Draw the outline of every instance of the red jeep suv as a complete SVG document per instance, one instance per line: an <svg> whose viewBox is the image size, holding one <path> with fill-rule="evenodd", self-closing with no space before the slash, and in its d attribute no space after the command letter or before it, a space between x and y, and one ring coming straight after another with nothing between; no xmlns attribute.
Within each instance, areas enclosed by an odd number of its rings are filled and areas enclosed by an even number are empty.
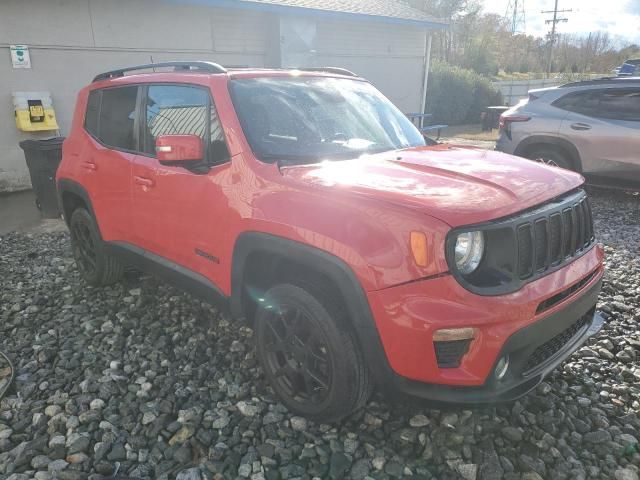
<svg viewBox="0 0 640 480"><path fill-rule="evenodd" d="M209 62L170 62L111 71L100 75L79 93L71 133L63 145L63 159L57 174L57 187L79 271L91 286L117 282L127 264L152 272L207 300L223 303L233 317L247 322L254 328L257 353L266 377L282 402L293 412L326 421L338 420L365 404L374 387L443 403L474 404L510 400L527 393L603 325L595 307L603 276L603 249L594 239L591 211L581 175L500 153L429 142L396 107L364 79L338 68L300 70L228 69Z"/></svg>

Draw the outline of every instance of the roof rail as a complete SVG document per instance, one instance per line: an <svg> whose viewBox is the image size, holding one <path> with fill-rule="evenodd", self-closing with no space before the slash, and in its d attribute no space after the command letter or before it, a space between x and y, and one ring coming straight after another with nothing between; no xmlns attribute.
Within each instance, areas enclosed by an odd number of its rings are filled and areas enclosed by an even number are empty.
<svg viewBox="0 0 640 480"><path fill-rule="evenodd" d="M358 75L351 71L343 68L337 67L305 67L301 68L295 68L300 71L319 72L323 72L343 75L347 76L358 77Z"/></svg>
<svg viewBox="0 0 640 480"><path fill-rule="evenodd" d="M134 66L109 71L99 74L93 78L93 82L112 78L123 77L126 72L166 67L173 67L175 71L181 70L205 73L226 73L226 69L217 63L202 61L172 61L170 62L164 62Z"/></svg>
<svg viewBox="0 0 640 480"><path fill-rule="evenodd" d="M570 87L584 85L593 85L604 84L614 82L636 82L640 81L640 77L636 76L613 76L609 77L603 77L595 79L572 82L560 85L560 88L566 87Z"/></svg>

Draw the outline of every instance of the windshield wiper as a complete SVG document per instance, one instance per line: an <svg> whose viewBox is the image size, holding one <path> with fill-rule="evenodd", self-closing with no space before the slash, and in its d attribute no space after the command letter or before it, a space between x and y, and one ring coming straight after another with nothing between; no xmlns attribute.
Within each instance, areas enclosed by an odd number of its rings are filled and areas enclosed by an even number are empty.
<svg viewBox="0 0 640 480"><path fill-rule="evenodd" d="M385 146L378 146L375 148L368 147L365 149L351 150L318 156L295 156L271 154L260 154L259 158L264 161L275 163L280 169L284 166L303 165L318 163L326 160L331 161L351 160L367 154L375 154L384 152L397 150L397 147L387 145Z"/></svg>
<svg viewBox="0 0 640 480"><path fill-rule="evenodd" d="M318 157L304 156L292 156L272 154L259 154L258 157L263 161L267 162L274 163L280 168L284 166L297 165L301 165L308 164L317 163L323 159Z"/></svg>

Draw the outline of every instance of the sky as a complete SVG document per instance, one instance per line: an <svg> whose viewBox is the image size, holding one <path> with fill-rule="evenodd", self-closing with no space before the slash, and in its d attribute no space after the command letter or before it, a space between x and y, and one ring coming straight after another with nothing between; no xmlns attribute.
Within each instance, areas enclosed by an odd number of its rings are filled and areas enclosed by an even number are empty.
<svg viewBox="0 0 640 480"><path fill-rule="evenodd" d="M613 37L618 38L618 42L622 44L634 42L640 45L640 0L559 0L558 9L571 9L571 12L558 15L568 18L568 23L558 23L557 29L559 33L572 33L585 34L597 30L607 31ZM543 36L548 32L550 25L545 24L544 20L552 17L552 14L542 14L541 10L553 10L555 0L517 0L520 2L524 1L526 20L526 33L538 36ZM496 13L504 16L510 0L482 0L485 12Z"/></svg>

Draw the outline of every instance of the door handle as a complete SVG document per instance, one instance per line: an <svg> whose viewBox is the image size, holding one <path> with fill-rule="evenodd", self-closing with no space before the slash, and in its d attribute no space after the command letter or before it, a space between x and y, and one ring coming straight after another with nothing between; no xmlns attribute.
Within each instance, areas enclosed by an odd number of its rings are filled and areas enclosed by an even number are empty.
<svg viewBox="0 0 640 480"><path fill-rule="evenodd" d="M152 187L156 184L155 183L152 179L144 177L136 176L134 176L134 180L136 184L146 187Z"/></svg>
<svg viewBox="0 0 640 480"><path fill-rule="evenodd" d="M82 165L83 167L84 168L88 170L95 171L98 169L97 164L91 161L84 161Z"/></svg>
<svg viewBox="0 0 640 480"><path fill-rule="evenodd" d="M569 126L574 130L582 131L586 130L590 130L592 128L589 124L583 123L574 123Z"/></svg>

